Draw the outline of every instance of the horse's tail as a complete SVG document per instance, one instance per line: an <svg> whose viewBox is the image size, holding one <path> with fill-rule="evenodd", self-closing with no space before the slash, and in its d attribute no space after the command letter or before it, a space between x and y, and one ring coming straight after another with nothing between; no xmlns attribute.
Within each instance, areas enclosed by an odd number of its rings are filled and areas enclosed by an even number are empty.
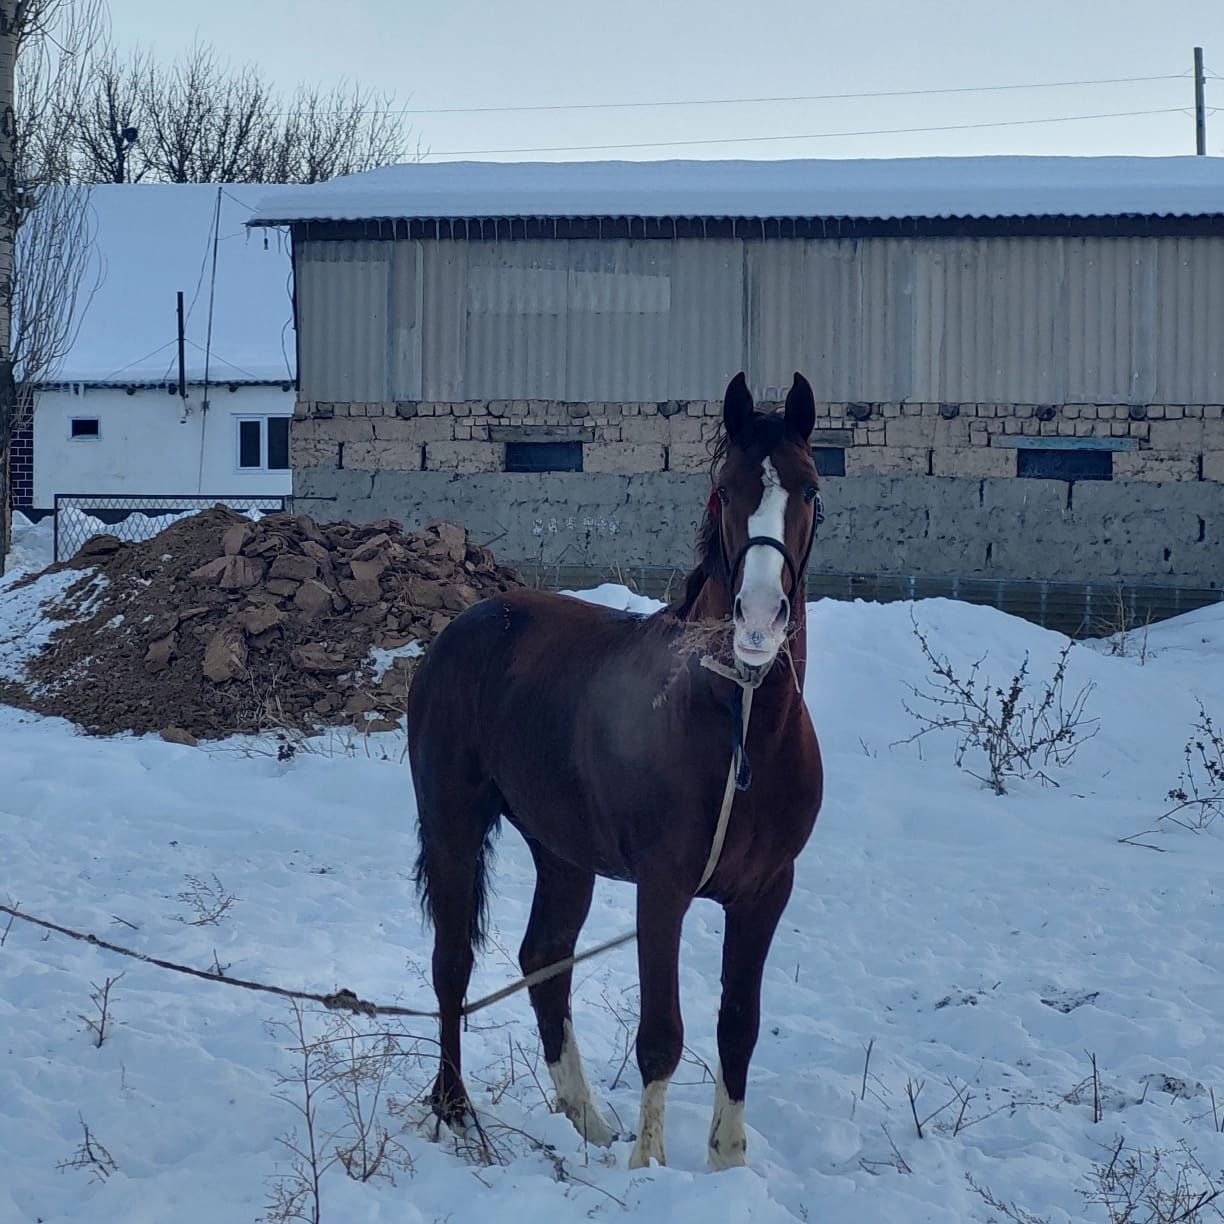
<svg viewBox="0 0 1224 1224"><path fill-rule="evenodd" d="M442 822L422 818L418 825L420 847L414 869L414 880L418 896L427 919L436 929L439 921L438 909L446 893L470 888L470 896L459 900L469 912L468 937L472 949L483 949L487 935L489 866L494 842L499 828L500 805L499 801L487 814L481 812L478 827L462 830L462 842L448 830L443 832Z"/></svg>

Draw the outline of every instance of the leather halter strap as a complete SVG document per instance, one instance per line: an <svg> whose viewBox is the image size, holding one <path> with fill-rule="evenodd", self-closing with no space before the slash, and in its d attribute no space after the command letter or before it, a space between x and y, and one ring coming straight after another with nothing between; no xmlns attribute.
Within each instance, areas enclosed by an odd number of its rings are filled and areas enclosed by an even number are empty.
<svg viewBox="0 0 1224 1224"><path fill-rule="evenodd" d="M781 554L790 580L790 592L796 591L798 586L796 565L785 545L775 538L766 536L755 536L749 538L742 546L728 568L727 579L730 590L734 595L735 578L745 560L747 554L750 549L757 546L765 546L773 548Z"/></svg>
<svg viewBox="0 0 1224 1224"><path fill-rule="evenodd" d="M759 536L750 537L737 552L733 560L728 558L723 531L721 508L716 497L712 495L710 511L718 514L718 543L729 593L734 599L736 578L750 548L758 546L772 547L781 554L790 580L790 589L787 593L793 602L794 593L798 590L800 575L805 575L819 524L824 521L823 502L818 492L813 502L813 518L801 563L797 566L785 544L773 537Z"/></svg>

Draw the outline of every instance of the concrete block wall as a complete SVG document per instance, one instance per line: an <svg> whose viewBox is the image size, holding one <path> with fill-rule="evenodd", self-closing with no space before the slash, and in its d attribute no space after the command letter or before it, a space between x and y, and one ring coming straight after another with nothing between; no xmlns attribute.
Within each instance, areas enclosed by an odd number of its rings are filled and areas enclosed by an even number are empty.
<svg viewBox="0 0 1224 1224"><path fill-rule="evenodd" d="M813 555L813 567L829 573L906 574L1224 588L1224 409L1219 405L1040 405L820 404L812 445L844 448L846 477L823 479L827 519ZM720 401L609 404L538 401L485 401L464 403L298 404L291 434L295 504L316 516L364 519L392 516L414 527L436 517L455 517L511 564L687 567L708 492L709 447L720 425ZM1017 479L1017 449L1028 439L1092 439L1095 445L1127 447L1113 451L1112 481ZM505 473L505 445L532 440L580 442L583 472Z"/></svg>

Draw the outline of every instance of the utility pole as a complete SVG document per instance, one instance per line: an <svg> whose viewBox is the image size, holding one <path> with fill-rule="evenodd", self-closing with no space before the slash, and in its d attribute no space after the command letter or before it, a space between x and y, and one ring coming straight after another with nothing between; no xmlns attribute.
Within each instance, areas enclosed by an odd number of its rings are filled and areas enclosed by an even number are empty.
<svg viewBox="0 0 1224 1224"><path fill-rule="evenodd" d="M1206 154L1205 78L1203 59L1203 49L1195 46L1194 51L1195 113L1196 155L1202 156Z"/></svg>
<svg viewBox="0 0 1224 1224"><path fill-rule="evenodd" d="M16 227L17 189L15 158L15 94L16 20L20 0L0 0L0 575L4 570L5 558L10 547L11 525L11 507L9 468L11 433L16 414L16 390L14 380L11 340L11 315Z"/></svg>

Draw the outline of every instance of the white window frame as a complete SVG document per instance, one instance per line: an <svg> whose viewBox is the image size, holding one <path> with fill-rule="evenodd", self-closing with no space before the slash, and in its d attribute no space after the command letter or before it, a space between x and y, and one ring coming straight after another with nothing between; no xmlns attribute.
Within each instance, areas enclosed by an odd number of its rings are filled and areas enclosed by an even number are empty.
<svg viewBox="0 0 1224 1224"><path fill-rule="evenodd" d="M279 473L292 471L291 464L283 468L272 469L268 467L268 421L275 419L292 420L292 413L270 413L266 414L248 414L234 417L235 423L234 445L235 471L239 474L266 473ZM260 424L260 464L256 466L243 466L241 462L241 427L243 422L254 422Z"/></svg>
<svg viewBox="0 0 1224 1224"><path fill-rule="evenodd" d="M100 416L88 416L77 414L69 416L68 440L75 443L86 442L96 442L100 440L102 435ZM98 427L97 432L93 434L77 435L73 433L73 423L78 420L85 421L97 421Z"/></svg>

